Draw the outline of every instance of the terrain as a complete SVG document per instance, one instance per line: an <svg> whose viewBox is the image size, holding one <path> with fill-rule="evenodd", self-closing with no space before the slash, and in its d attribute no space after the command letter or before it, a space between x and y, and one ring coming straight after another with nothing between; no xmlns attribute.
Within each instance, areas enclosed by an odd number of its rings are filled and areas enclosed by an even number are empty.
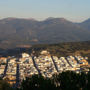
<svg viewBox="0 0 90 90"><path fill-rule="evenodd" d="M45 20L41 21L39 21L32 19L13 18L7 18L0 20L0 48L6 49L22 47L31 47L32 45L41 44L55 44L65 42L74 42L89 41L90 39L90 19L87 20L81 23L74 23L63 18L49 18Z"/></svg>
<svg viewBox="0 0 90 90"><path fill-rule="evenodd" d="M89 59L88 61L90 62L90 41L85 41L87 42L69 42L54 44L42 44L34 45L30 47L24 48L20 48L6 49L0 49L0 55L3 56L7 56L5 57L10 56L14 56L18 57L22 54L21 53L25 52L30 54L34 51L36 53L33 53L37 56L41 54L39 53L43 50L46 50L50 52L51 55L55 56L60 57L64 56L65 57L72 55L74 56L77 55L85 56L86 58L86 55Z"/></svg>

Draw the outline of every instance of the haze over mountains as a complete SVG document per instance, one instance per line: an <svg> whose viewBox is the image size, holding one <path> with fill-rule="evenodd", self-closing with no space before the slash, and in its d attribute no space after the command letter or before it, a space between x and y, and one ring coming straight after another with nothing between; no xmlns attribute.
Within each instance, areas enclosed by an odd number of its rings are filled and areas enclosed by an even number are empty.
<svg viewBox="0 0 90 90"><path fill-rule="evenodd" d="M0 48L6 48L17 47L26 45L39 44L48 44L53 43L68 42L85 41L89 41L90 39L90 19L87 20L81 23L74 23L63 18L49 18L43 21L39 21L32 19L26 19L10 18L7 18L0 20Z"/></svg>

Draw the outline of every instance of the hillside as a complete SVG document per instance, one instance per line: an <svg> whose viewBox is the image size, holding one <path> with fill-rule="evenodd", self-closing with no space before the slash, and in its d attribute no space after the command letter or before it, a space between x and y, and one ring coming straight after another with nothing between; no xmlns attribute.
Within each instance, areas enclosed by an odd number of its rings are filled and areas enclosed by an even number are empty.
<svg viewBox="0 0 90 90"><path fill-rule="evenodd" d="M75 56L76 55L81 55L85 57L86 55L89 59L88 60L90 64L90 41L85 41L87 42L73 42L63 43L57 44L53 44L47 45L49 44L41 45L35 45L31 47L33 48L26 50L26 52L30 52L30 50L34 50L36 55L40 55L40 53L42 50L46 50L50 52L50 54L56 56L60 57L65 56L63 57L67 56L66 57L71 55Z"/></svg>
<svg viewBox="0 0 90 90"><path fill-rule="evenodd" d="M90 18L84 21L85 22L80 23L81 27L88 29L90 32Z"/></svg>
<svg viewBox="0 0 90 90"><path fill-rule="evenodd" d="M76 24L63 18L49 18L43 21L39 21L32 19L26 19L10 18L6 18L1 20L0 21L0 48L13 48L22 46L26 46L26 47L30 45L37 44L50 44L64 42L73 42L82 41L86 41L90 40L90 30L87 29L87 28L80 24Z"/></svg>
<svg viewBox="0 0 90 90"><path fill-rule="evenodd" d="M29 53L30 54L34 51L35 51L35 55L37 56L41 54L39 53L43 50L46 50L50 52L51 55L54 55L59 57L63 56L66 57L64 56L77 55L88 56L89 58L89 63L90 61L90 41L86 41L88 42L70 42L66 43L52 44L42 44L34 45L29 48L20 48L6 49L0 49L0 55L3 56L3 55L6 56L17 56L21 54L23 52Z"/></svg>

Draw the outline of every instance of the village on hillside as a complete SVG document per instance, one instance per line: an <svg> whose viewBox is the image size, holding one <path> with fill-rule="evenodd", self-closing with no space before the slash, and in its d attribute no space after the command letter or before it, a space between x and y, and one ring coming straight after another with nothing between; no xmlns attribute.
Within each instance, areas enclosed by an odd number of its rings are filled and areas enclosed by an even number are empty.
<svg viewBox="0 0 90 90"><path fill-rule="evenodd" d="M14 56L2 57L0 57L0 77L6 80L12 85L15 87L19 86L23 79L24 81L26 77L29 77L35 74L39 74L45 77L51 78L53 76L51 75L62 73L60 72L69 71L67 70L72 71L76 71L74 72L79 73L83 71L87 73L89 70L89 68L88 57L84 57L80 55L71 56L65 57L59 57L59 58L56 56L51 56L51 55L48 51L44 50L43 50L38 57L33 54L33 52L30 56L28 53L23 53L22 52L21 57L18 58Z"/></svg>

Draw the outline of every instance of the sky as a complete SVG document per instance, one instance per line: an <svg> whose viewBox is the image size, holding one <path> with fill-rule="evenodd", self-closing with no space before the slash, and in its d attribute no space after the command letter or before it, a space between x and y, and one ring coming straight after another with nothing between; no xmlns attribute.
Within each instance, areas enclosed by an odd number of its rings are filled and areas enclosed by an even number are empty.
<svg viewBox="0 0 90 90"><path fill-rule="evenodd" d="M9 17L24 18L34 18L38 20L43 20L49 17L52 17L65 18L71 21L76 22L81 22L89 18L90 18L90 0L0 0L0 19Z"/></svg>

